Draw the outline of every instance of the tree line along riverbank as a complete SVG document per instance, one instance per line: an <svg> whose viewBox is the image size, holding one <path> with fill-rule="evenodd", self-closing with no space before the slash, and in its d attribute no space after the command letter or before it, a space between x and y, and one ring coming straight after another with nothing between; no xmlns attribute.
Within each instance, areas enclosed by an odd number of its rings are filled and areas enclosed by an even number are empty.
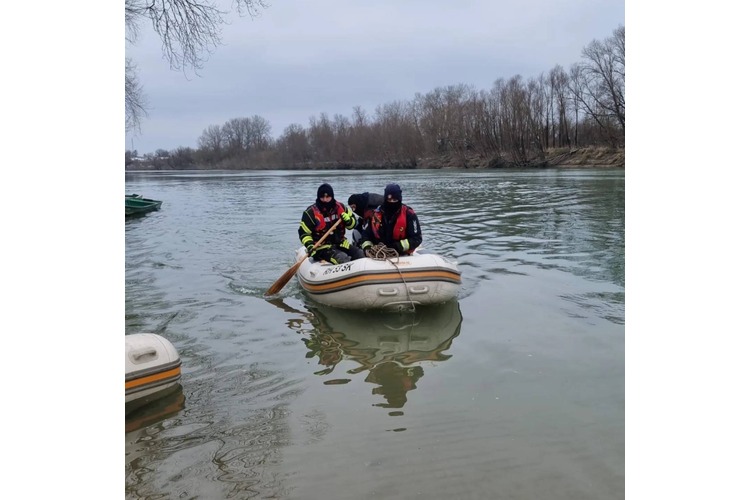
<svg viewBox="0 0 750 500"><path fill-rule="evenodd" d="M475 154L449 154L426 158L418 158L406 161L394 160L372 161L336 161L300 162L287 164L232 162L225 162L218 165L199 165L192 162L180 162L178 157L153 157L145 159L132 159L126 162L126 171L141 170L320 170L336 169L357 170L372 169L376 170L397 169L436 169L449 168L453 169L518 168L625 168L625 148L591 147L589 148L566 148L550 149L527 160L517 161L503 155L490 156Z"/></svg>

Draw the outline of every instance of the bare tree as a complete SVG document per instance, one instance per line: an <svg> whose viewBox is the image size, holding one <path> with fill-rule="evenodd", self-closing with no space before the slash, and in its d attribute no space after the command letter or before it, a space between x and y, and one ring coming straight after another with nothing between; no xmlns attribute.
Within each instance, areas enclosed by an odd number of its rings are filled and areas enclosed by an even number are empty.
<svg viewBox="0 0 750 500"><path fill-rule="evenodd" d="M473 97L471 107L472 126L471 135L471 139L474 144L477 151L483 156L496 155L501 151L499 108L495 94L484 90L482 90Z"/></svg>
<svg viewBox="0 0 750 500"><path fill-rule="evenodd" d="M574 121L574 127L572 143L575 147L579 147L579 131L580 115L582 111L583 79L582 73L583 73L582 67L580 63L575 63L570 67L569 76L567 87L569 97L568 98L573 107Z"/></svg>
<svg viewBox="0 0 750 500"><path fill-rule="evenodd" d="M504 87L504 81L500 79L495 81L494 85L490 91L486 93L486 102L488 126L491 143L494 147L494 152L496 156L503 151L508 150L505 142L506 138L503 128L504 124L503 119L503 101L501 93Z"/></svg>
<svg viewBox="0 0 750 500"><path fill-rule="evenodd" d="M310 125L308 137L311 145L314 159L318 161L329 161L333 159L334 146L335 134L334 136L333 124L326 112L321 112L319 119L312 115L309 120Z"/></svg>
<svg viewBox="0 0 750 500"><path fill-rule="evenodd" d="M137 68L130 58L126 58L125 73L125 106L126 130L139 131L142 118L147 116L147 100L144 94L137 75Z"/></svg>
<svg viewBox="0 0 750 500"><path fill-rule="evenodd" d="M558 147L565 145L570 146L570 128L567 113L568 91L567 92L569 79L568 75L560 65L556 65L549 73L549 77L553 101L556 108L557 124L557 131L555 135L553 128L553 146L554 148L556 138Z"/></svg>
<svg viewBox="0 0 750 500"><path fill-rule="evenodd" d="M253 115L248 121L248 144L249 148L258 151L267 150L272 140L271 133L272 126L268 120L258 115Z"/></svg>
<svg viewBox="0 0 750 500"><path fill-rule="evenodd" d="M528 90L520 75L516 75L509 80L500 79L495 82L495 88L499 95L501 127L503 132L503 141L510 154L512 161L517 164L526 164L530 160L528 155L531 141L530 99Z"/></svg>
<svg viewBox="0 0 750 500"><path fill-rule="evenodd" d="M449 137L449 127L447 119L446 106L445 89L440 87L424 95L418 94L414 97L419 118L419 127L424 137L425 141L426 152L431 155L444 153L448 150L450 138Z"/></svg>
<svg viewBox="0 0 750 500"><path fill-rule="evenodd" d="M224 143L227 147L230 153L236 154L249 151L252 145L252 128L250 119L246 118L233 118L224 123L222 127L222 135Z"/></svg>
<svg viewBox="0 0 750 500"><path fill-rule="evenodd" d="M299 124L291 124L285 128L283 133L276 143L276 148L279 154L279 160L290 163L305 162L311 160L311 149L306 132L303 126Z"/></svg>
<svg viewBox="0 0 750 500"><path fill-rule="evenodd" d="M625 122L625 29L622 25L613 31L613 36L602 42L595 40L583 49L582 53L584 61L581 67L581 101L589 114L609 136L610 142L615 143L624 138ZM614 129L619 126L619 130Z"/></svg>
<svg viewBox="0 0 750 500"><path fill-rule="evenodd" d="M142 23L148 22L162 41L162 51L172 69L200 69L208 56L221 43L221 25L226 23L225 18L228 12L220 9L210 0L125 0L126 41L131 44L136 42ZM126 59L126 126L128 130L138 127L140 120L145 114L146 105L142 89L137 83L135 66ZM251 18L259 15L261 9L268 7L266 0L231 0L231 6L241 15L248 14ZM135 81L135 85L128 84Z"/></svg>
<svg viewBox="0 0 750 500"><path fill-rule="evenodd" d="M376 142L372 128L372 124L365 110L360 106L354 106L351 120L352 126L352 130L350 135L352 144L350 150L353 159L363 160L364 159L374 159L377 148Z"/></svg>
<svg viewBox="0 0 750 500"><path fill-rule="evenodd" d="M422 142L416 124L415 104L405 101L395 101L376 107L374 128L377 132L380 148L379 157L384 159L389 163L402 163L406 161L412 166L416 166L418 157L422 154Z"/></svg>
<svg viewBox="0 0 750 500"><path fill-rule="evenodd" d="M529 79L526 86L527 108L528 112L529 138L528 144L531 146L530 150L534 152L543 154L545 147L545 137L550 117L548 113L551 92L546 88L545 83L546 79L543 73L536 78Z"/></svg>
<svg viewBox="0 0 750 500"><path fill-rule="evenodd" d="M125 14L128 39L131 43L135 41L141 22L148 21L161 40L163 53L173 69L194 68L201 68L206 56L221 43L221 25L226 24L225 17L229 12L220 9L208 0L125 0ZM259 16L261 9L268 7L266 0L231 0L231 6L241 15L246 14L252 17Z"/></svg>
<svg viewBox="0 0 750 500"><path fill-rule="evenodd" d="M198 147L216 154L220 152L224 143L223 142L223 134L220 126L216 125L209 125L202 133L198 140Z"/></svg>
<svg viewBox="0 0 750 500"><path fill-rule="evenodd" d="M348 161L352 159L350 151L351 147L351 142L350 138L352 129L349 119L338 113L334 114L332 127L334 132L334 156L337 161Z"/></svg>

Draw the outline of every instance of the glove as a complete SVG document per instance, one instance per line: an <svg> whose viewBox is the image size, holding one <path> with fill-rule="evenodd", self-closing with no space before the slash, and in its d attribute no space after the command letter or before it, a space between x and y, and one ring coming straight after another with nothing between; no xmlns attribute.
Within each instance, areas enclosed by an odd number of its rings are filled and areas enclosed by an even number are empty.
<svg viewBox="0 0 750 500"><path fill-rule="evenodd" d="M308 256L312 256L315 251L313 250L314 246L313 244L308 244L310 245L306 245L306 249L307 253Z"/></svg>
<svg viewBox="0 0 750 500"><path fill-rule="evenodd" d="M347 225L351 222L352 218L352 216L347 212L342 212L341 217L341 218Z"/></svg>

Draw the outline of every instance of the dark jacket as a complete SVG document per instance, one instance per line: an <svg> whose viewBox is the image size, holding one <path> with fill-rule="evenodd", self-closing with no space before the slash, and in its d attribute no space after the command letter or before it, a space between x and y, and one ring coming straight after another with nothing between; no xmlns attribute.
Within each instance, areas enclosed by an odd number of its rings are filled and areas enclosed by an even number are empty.
<svg viewBox="0 0 750 500"><path fill-rule="evenodd" d="M391 248L397 250L400 255L407 255L412 253L422 242L421 228L415 211L410 207L401 203L401 208L389 218L380 206L374 211L373 216L369 219L369 223L363 232L361 247L365 249L373 244L382 243ZM405 222L401 239L394 236L394 229L401 214L402 209L405 216Z"/></svg>
<svg viewBox="0 0 750 500"><path fill-rule="evenodd" d="M375 193L364 192L364 193L351 195L348 200L349 205L355 204L357 208L353 211L358 217L367 219L372 215L372 211L383 203L384 199L383 195Z"/></svg>
<svg viewBox="0 0 750 500"><path fill-rule="evenodd" d="M352 236L353 241L357 246L361 246L361 239L364 232L375 209L383 203L384 199L383 195L375 193L364 192L360 194L352 194L347 201L349 205L355 204L357 208L353 210L357 217L357 221L353 229Z"/></svg>
<svg viewBox="0 0 750 500"><path fill-rule="evenodd" d="M340 217L344 219L340 225L327 237L325 241L318 249L322 249L329 248L333 245L340 246L345 248L349 248L349 243L346 237L346 229L352 229L356 221L350 208L339 202L335 202L334 207L330 209L321 208L315 203L311 205L303 212L298 231L299 240L307 247L317 242L325 233Z"/></svg>

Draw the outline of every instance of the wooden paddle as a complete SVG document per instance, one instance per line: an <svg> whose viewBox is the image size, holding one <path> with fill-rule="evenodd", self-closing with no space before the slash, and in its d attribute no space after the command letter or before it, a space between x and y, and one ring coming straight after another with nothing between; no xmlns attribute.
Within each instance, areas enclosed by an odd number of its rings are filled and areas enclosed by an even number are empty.
<svg viewBox="0 0 750 500"><path fill-rule="evenodd" d="M296 273L301 265L308 257L308 254L302 257L288 270L266 291L265 296L274 295L280 291ZM311 251L314 251L318 246L322 244L329 235L339 224L343 220L339 218L314 245Z"/></svg>

